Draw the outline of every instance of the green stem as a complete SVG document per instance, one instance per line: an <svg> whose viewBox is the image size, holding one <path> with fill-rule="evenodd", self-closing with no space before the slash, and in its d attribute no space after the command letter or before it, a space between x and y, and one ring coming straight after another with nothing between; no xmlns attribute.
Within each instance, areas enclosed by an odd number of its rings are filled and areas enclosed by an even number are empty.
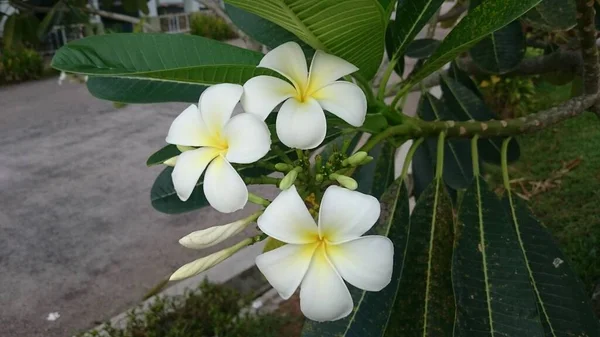
<svg viewBox="0 0 600 337"><path fill-rule="evenodd" d="M357 81L357 82L365 94L367 98L367 101L371 103L375 103L377 101L369 83L369 82L360 75L356 73L351 76Z"/></svg>
<svg viewBox="0 0 600 337"><path fill-rule="evenodd" d="M398 61L396 58L392 58L389 63L384 73L381 81L379 85L378 96L377 95L378 100L383 100L385 97L386 88L390 78Z"/></svg>
<svg viewBox="0 0 600 337"><path fill-rule="evenodd" d="M395 96L390 106L393 108L395 108L401 98L407 94L411 89L413 87L413 83L409 81L403 83L402 84L398 92Z"/></svg>
<svg viewBox="0 0 600 337"><path fill-rule="evenodd" d="M479 179L480 171L479 165L478 150L478 141L479 137L480 136L476 135L471 139L472 162L474 175L476 176L476 179Z"/></svg>
<svg viewBox="0 0 600 337"><path fill-rule="evenodd" d="M281 179L270 177L262 176L260 177L247 177L243 179L246 185L278 185Z"/></svg>
<svg viewBox="0 0 600 337"><path fill-rule="evenodd" d="M509 143L511 139L511 137L509 137L503 140L501 151L501 163L503 182L505 188L510 194L510 187L508 170L507 157L507 152Z"/></svg>
<svg viewBox="0 0 600 337"><path fill-rule="evenodd" d="M421 138L413 141L412 145L409 149L404 162L401 175L400 177L402 180L406 179L407 173L414 154L418 148L423 142L425 138Z"/></svg>
<svg viewBox="0 0 600 337"><path fill-rule="evenodd" d="M287 154L278 147L277 146L273 146L272 149L273 152L285 163L292 165L294 164Z"/></svg>
<svg viewBox="0 0 600 337"><path fill-rule="evenodd" d="M435 178L437 179L441 179L443 174L444 151L445 132L441 132L439 135L437 145L437 150L436 169L436 173Z"/></svg>

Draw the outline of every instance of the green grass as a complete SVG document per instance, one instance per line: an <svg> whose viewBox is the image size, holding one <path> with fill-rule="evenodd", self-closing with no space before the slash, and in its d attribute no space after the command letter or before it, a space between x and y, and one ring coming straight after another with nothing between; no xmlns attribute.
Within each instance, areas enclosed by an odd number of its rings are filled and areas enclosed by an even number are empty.
<svg viewBox="0 0 600 337"><path fill-rule="evenodd" d="M93 331L79 335L79 337L213 337L279 337L283 328L296 319L278 312L267 314L256 315L244 313L244 309L249 307L253 298L250 294L244 294L239 291L227 286L210 284L205 282L196 290L190 291L180 298L159 298L146 310L136 309L128 313L125 328L114 327L107 324L99 331Z"/></svg>
<svg viewBox="0 0 600 337"><path fill-rule="evenodd" d="M529 203L534 213L555 236L563 251L570 260L574 269L584 283L587 291L591 293L594 286L600 279L600 119L592 113L587 113L582 116L570 120L540 132L519 137L522 152L521 160L510 168L511 179L526 178L524 185L531 190L530 181L543 181L562 168L564 164L580 158L580 164L562 177L559 186L531 197ZM540 84L537 91L539 102L547 107L570 98L570 85L558 87L545 84ZM516 186L515 191L521 191Z"/></svg>

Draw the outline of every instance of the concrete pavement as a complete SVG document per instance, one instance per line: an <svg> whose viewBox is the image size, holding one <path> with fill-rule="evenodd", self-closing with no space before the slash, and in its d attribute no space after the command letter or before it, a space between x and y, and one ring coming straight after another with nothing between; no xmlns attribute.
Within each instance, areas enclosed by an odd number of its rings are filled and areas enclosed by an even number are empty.
<svg viewBox="0 0 600 337"><path fill-rule="evenodd" d="M89 328L137 304L146 292L182 264L234 243L238 238L226 241L219 247L199 252L188 250L178 245L177 240L191 231L232 221L250 212L253 208L233 214L221 214L209 208L183 215L164 215L152 209L149 198L150 187L161 168L146 168L145 163L147 156L163 145L170 123L187 104L138 105L115 109L110 102L101 101L91 96L83 84L68 83L58 86L55 79L41 81L0 88L0 336L21 337L65 337ZM53 321L47 320L48 315L57 311L61 317Z"/></svg>

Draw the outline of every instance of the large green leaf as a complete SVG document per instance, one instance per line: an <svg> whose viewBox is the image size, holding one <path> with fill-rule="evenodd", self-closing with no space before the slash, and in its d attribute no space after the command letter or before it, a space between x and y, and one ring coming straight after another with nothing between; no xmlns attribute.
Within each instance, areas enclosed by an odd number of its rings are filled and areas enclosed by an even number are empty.
<svg viewBox="0 0 600 337"><path fill-rule="evenodd" d="M470 51L471 57L479 68L487 72L500 74L508 72L518 66L525 56L526 40L521 24L518 20L511 23L505 27L491 34L476 44Z"/></svg>
<svg viewBox="0 0 600 337"><path fill-rule="evenodd" d="M561 30L568 30L572 28L576 25L576 7L575 0L542 0L536 8L528 12L524 19L536 28L552 31Z"/></svg>
<svg viewBox="0 0 600 337"><path fill-rule="evenodd" d="M274 23L259 16L226 3L225 6L226 13L236 26L257 41L272 49L286 42L293 41L299 44L307 55L308 56L315 52L313 49L293 34Z"/></svg>
<svg viewBox="0 0 600 337"><path fill-rule="evenodd" d="M444 147L443 179L450 187L457 190L467 187L472 183L473 175L470 141L466 139L453 139L445 142ZM442 120L455 120L455 118L441 101L428 93L424 93L419 104L418 113L421 118L427 121ZM437 139L433 138L426 139L430 153L437 153Z"/></svg>
<svg viewBox="0 0 600 337"><path fill-rule="evenodd" d="M367 164L358 168L353 176L358 183L358 191L367 194L369 194L379 199L382 195L392 183L395 177L395 148L387 142L381 143L374 147L369 153L370 156L374 157L374 160Z"/></svg>
<svg viewBox="0 0 600 337"><path fill-rule="evenodd" d="M413 190L415 197L418 198L432 182L434 178L434 172L435 162L429 148L426 144L421 144L417 149L414 154L411 162L414 187Z"/></svg>
<svg viewBox="0 0 600 337"><path fill-rule="evenodd" d="M87 87L91 94L98 98L115 102L138 104L146 103L179 102L198 103L199 96L208 86L189 83L181 83L143 79L112 77L100 77L90 76L87 82Z"/></svg>
<svg viewBox="0 0 600 337"><path fill-rule="evenodd" d="M377 0L349 0L345 1L333 0L226 0L226 2L266 19L286 29L315 49L320 49L338 56L357 66L360 74L367 78L373 77L377 71L383 55L384 37L387 18L384 20L383 10Z"/></svg>
<svg viewBox="0 0 600 337"><path fill-rule="evenodd" d="M533 215L522 201L513 199L510 193L504 203L517 235L520 251L526 262L528 274L533 287L546 337L558 337L583 336L600 336L600 324L595 316L581 282L569 266L566 258L559 248L553 237Z"/></svg>
<svg viewBox="0 0 600 337"><path fill-rule="evenodd" d="M444 75L441 82L445 101L451 113L460 121L472 120L484 122L494 119L494 115L481 98L479 97L457 81ZM479 140L479 153L483 161L494 163L500 163L502 137L494 137ZM510 143L508 150L508 162L516 161L520 155L520 149L518 143L513 139ZM481 123L483 129L486 123Z"/></svg>
<svg viewBox="0 0 600 337"><path fill-rule="evenodd" d="M437 11L445 0L404 0L399 2L396 11L396 19L393 26L394 31L394 35L397 40L396 45L395 56L399 56L403 55L409 45L425 25Z"/></svg>
<svg viewBox="0 0 600 337"><path fill-rule="evenodd" d="M395 57L395 51L398 49L397 44L399 40L395 35L394 26L394 20L391 20L386 30L385 43L385 48L387 57L390 62L395 58L397 63L394 66L394 70L399 76L403 77L405 62L404 56L400 55Z"/></svg>
<svg viewBox="0 0 600 337"><path fill-rule="evenodd" d="M347 317L338 321L323 323L308 321L304 324L303 337L380 337L384 334L395 299L399 290L399 284L404 270L403 266L409 223L409 211L408 194L406 188L401 180L396 180L384 194L381 198L382 212L379 223L370 230L368 234L388 236L394 244L394 266L391 283L379 292L370 292L359 290L355 288L351 289L355 306L354 311Z"/></svg>
<svg viewBox="0 0 600 337"><path fill-rule="evenodd" d="M475 176L475 183L465 192L461 205L457 229L452 276L457 303L457 312L454 336L476 337L483 336L516 336L539 337L544 336L533 290L529 282L529 274L519 246L518 239L500 201L484 182L482 176Z"/></svg>
<svg viewBox="0 0 600 337"><path fill-rule="evenodd" d="M169 144L165 146L156 152L151 155L147 160L146 165L150 167L161 164L169 159L179 155L181 152L176 145Z"/></svg>
<svg viewBox="0 0 600 337"><path fill-rule="evenodd" d="M398 336L451 336L454 322L454 299L450 275L451 271L453 236L453 217L451 201L440 178L436 180L422 193L410 218L410 226L402 274L392 313L388 325L385 336L393 337Z"/></svg>
<svg viewBox="0 0 600 337"><path fill-rule="evenodd" d="M114 96L114 89L110 86L118 87L122 93L122 98L114 101L129 102L157 102L156 95L163 101L176 101L187 97L187 93L195 92L197 97L206 86L224 82L242 84L251 77L261 74L276 75L273 71L255 68L261 59L262 54L201 37L178 34L110 34L90 37L74 41L61 48L53 58L52 66L63 71L77 73L106 78L101 82L89 83L93 93L102 96ZM101 89L108 89L108 94L104 95Z"/></svg>
<svg viewBox="0 0 600 337"><path fill-rule="evenodd" d="M464 18L457 25L444 40L434 53L414 75L411 79L410 83L417 83L455 58L461 53L468 50L483 38L507 25L518 18L540 2L541 0L495 0L491 1L485 1L480 5L475 8Z"/></svg>

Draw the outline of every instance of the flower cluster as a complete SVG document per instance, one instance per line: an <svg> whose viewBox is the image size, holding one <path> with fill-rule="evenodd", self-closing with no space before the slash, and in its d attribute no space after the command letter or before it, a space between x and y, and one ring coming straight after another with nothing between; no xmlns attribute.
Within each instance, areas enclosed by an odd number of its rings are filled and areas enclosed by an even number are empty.
<svg viewBox="0 0 600 337"><path fill-rule="evenodd" d="M171 276L172 281L195 275L219 263L244 247L267 236L282 242L284 246L257 256L256 265L282 297L287 299L300 287L301 309L308 318L318 321L336 320L346 316L353 310L353 302L344 280L354 286L367 291L379 291L390 282L393 262L393 245L388 238L381 236L362 236L376 223L380 213L380 204L374 197L353 191L357 186L355 181L336 172L327 175L331 182L321 198L307 192L296 180L303 169L283 162L275 166L288 174L278 184L283 191L271 202L250 194L235 165L256 163L271 150L271 135L265 120L279 105L275 126L277 137L282 144L300 151L317 148L324 141L327 131L325 110L357 128L364 123L367 106L365 95L355 83L338 79L359 70L354 66L338 57L316 50L309 68L304 54L298 43L288 42L266 54L258 66L278 72L282 77L256 76L243 85L219 84L208 88L201 95L198 104L189 106L171 123L166 142L177 146L182 154L164 163L173 166L172 178L174 189L181 200L186 201L200 182L207 201L218 211L227 213L242 209L249 200L256 200L267 208L244 219L192 233L179 241L184 247L202 249L219 243L243 230L254 221L265 235L244 240L231 247L184 265ZM343 165L358 166L370 160L366 153L362 152L344 160ZM233 115L234 109L240 101L245 112ZM310 208L301 195L313 201ZM324 175L316 174L315 179L321 183ZM318 209L318 222L312 217ZM306 158L306 167L311 166Z"/></svg>

